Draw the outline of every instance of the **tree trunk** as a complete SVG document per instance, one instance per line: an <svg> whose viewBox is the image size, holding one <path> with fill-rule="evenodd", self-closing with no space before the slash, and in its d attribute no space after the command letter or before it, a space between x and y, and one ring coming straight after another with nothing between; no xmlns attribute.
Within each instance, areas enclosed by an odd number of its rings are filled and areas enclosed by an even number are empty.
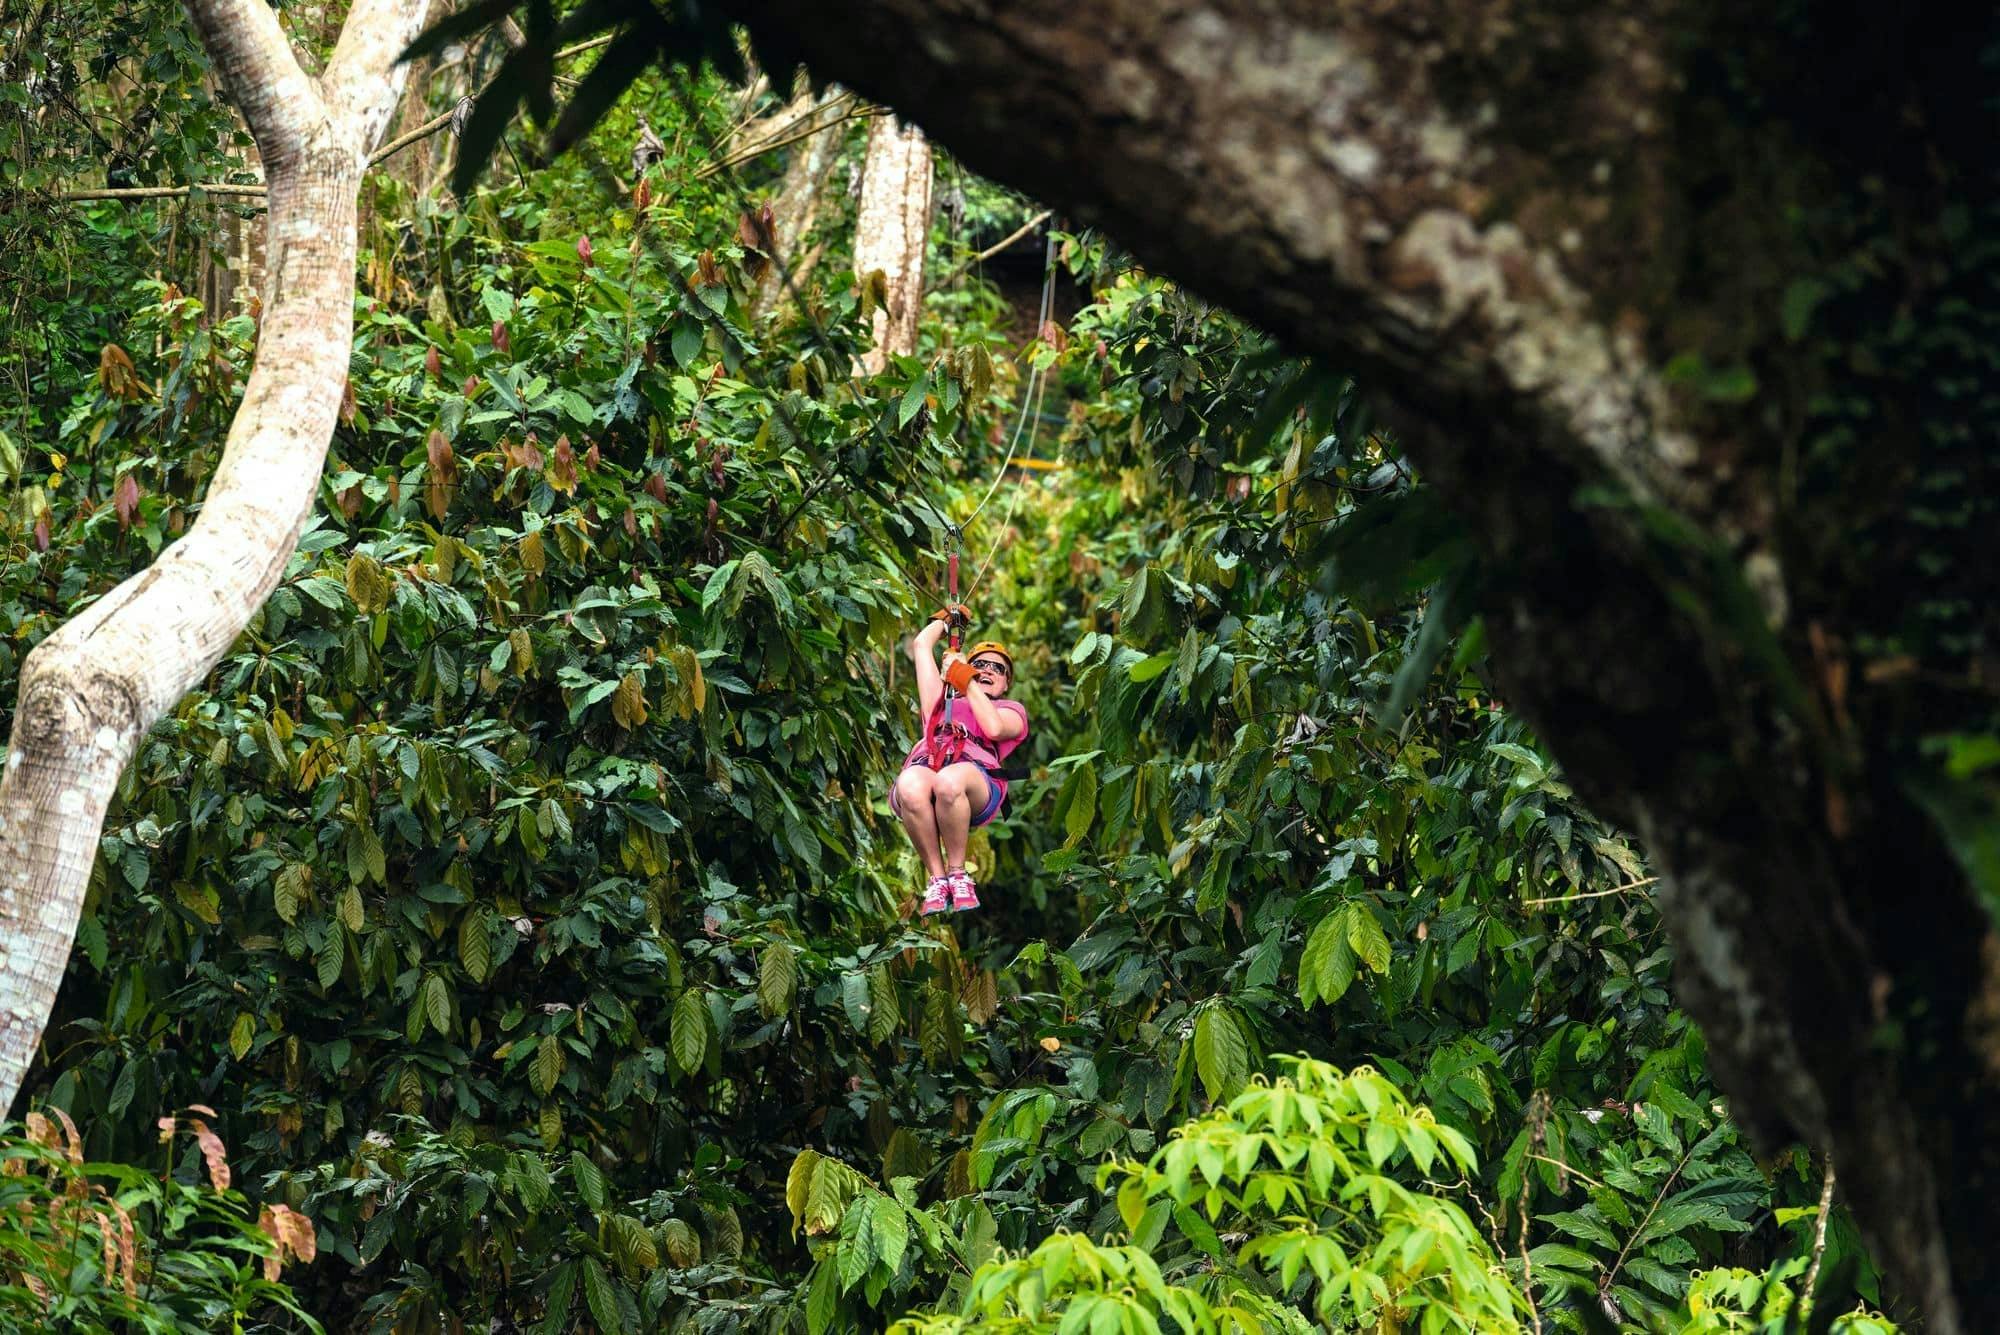
<svg viewBox="0 0 2000 1335"><path fill-rule="evenodd" d="M801 291L821 251L809 241L820 220L820 208L829 176L837 159L846 122L841 112L853 103L852 94L831 88L816 99L798 99L787 108L783 125L826 126L791 144L785 172L771 201L772 217L773 262L760 278L752 302L753 313L761 318L776 310L791 291Z"/></svg>
<svg viewBox="0 0 2000 1335"><path fill-rule="evenodd" d="M357 192L367 157L395 104L403 73L395 58L415 35L423 0L356 0L326 72L315 81L300 71L271 9L260 0L189 0L189 9L221 78L258 144L269 186L267 281L256 361L198 521L152 565L111 591L42 642L23 664L16 715L0 791L0 1107L10 1107L32 1058L65 968L107 806L119 776L149 728L223 656L281 576L312 502L346 382L354 291Z"/></svg>
<svg viewBox="0 0 2000 1335"><path fill-rule="evenodd" d="M971 165L1108 230L1137 255L1366 380L1484 551L1484 620L1503 683L1594 804L1641 835L1664 875L1660 901L1678 949L1677 982L1739 1120L1767 1148L1798 1138L1830 1151L1875 1254L1936 1335L2000 1329L1988 1242L2000 1227L2000 938L1930 810L1977 839L1993 822L1992 791L1944 774L1925 739L1993 736L1996 479L1991 314L1999 260L1971 239L1999 228L1981 61L2000 51L1993 16L1959 28L1931 10L1738 8L1700 0L1306 3L1302 0L844 0L741 0L761 40L917 120Z"/></svg>
<svg viewBox="0 0 2000 1335"><path fill-rule="evenodd" d="M923 296L924 267L930 219L932 174L930 145L919 129L881 116L871 124L856 224L854 267L865 283L879 269L886 281L873 317L875 345L862 359L863 370L870 375L883 371L889 357L908 355L915 350Z"/></svg>

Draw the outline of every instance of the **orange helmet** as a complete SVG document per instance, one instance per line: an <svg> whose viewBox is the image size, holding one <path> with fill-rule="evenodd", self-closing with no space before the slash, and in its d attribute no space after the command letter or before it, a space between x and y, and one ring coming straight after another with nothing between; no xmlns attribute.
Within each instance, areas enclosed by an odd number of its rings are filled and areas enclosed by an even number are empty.
<svg viewBox="0 0 2000 1335"><path fill-rule="evenodd" d="M1014 674L1014 661L1010 652L1002 643L995 641L984 641L972 646L966 653L966 658L969 663L983 653L994 654L1006 660L1010 677Z"/></svg>

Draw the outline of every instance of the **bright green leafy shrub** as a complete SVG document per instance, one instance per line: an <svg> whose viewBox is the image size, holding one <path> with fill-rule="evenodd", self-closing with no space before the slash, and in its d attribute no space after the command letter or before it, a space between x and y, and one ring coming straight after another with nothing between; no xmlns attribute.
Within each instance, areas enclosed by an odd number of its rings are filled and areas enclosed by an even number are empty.
<svg viewBox="0 0 2000 1335"><path fill-rule="evenodd" d="M0 1329L73 1331L83 1335L121 1331L147 1332L321 1330L278 1277L286 1261L315 1259L315 1233L310 1221L282 1206L265 1206L259 1216L232 1183L224 1146L203 1117L161 1118L160 1141L167 1171L84 1161L83 1138L66 1114L57 1109L53 1118L30 1112L24 1134L10 1129L0 1137ZM170 1160L175 1146L186 1144L177 1171Z"/></svg>

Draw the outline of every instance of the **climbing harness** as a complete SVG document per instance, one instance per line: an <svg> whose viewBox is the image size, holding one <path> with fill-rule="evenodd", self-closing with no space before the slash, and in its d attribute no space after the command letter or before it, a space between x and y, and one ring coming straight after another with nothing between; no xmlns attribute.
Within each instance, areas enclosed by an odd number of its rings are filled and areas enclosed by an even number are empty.
<svg viewBox="0 0 2000 1335"><path fill-rule="evenodd" d="M925 736L930 767L938 771L962 758L970 734L963 724L953 720L953 704L958 692L947 684L943 688L926 721ZM950 652L956 653L961 645L963 632L969 626L969 617L959 598L959 541L963 533L955 524L949 529L954 545L947 564L949 601L945 615Z"/></svg>

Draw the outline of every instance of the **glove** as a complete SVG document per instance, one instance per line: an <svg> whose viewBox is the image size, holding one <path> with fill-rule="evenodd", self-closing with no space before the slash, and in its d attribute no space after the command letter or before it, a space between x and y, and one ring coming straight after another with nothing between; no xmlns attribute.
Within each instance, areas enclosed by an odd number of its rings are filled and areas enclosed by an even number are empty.
<svg viewBox="0 0 2000 1335"><path fill-rule="evenodd" d="M962 604L951 602L935 613L931 619L944 622L948 625L955 621L962 626L969 623L969 608Z"/></svg>
<svg viewBox="0 0 2000 1335"><path fill-rule="evenodd" d="M970 662L961 659L948 663L943 672L944 680L963 696L975 679L975 672Z"/></svg>

